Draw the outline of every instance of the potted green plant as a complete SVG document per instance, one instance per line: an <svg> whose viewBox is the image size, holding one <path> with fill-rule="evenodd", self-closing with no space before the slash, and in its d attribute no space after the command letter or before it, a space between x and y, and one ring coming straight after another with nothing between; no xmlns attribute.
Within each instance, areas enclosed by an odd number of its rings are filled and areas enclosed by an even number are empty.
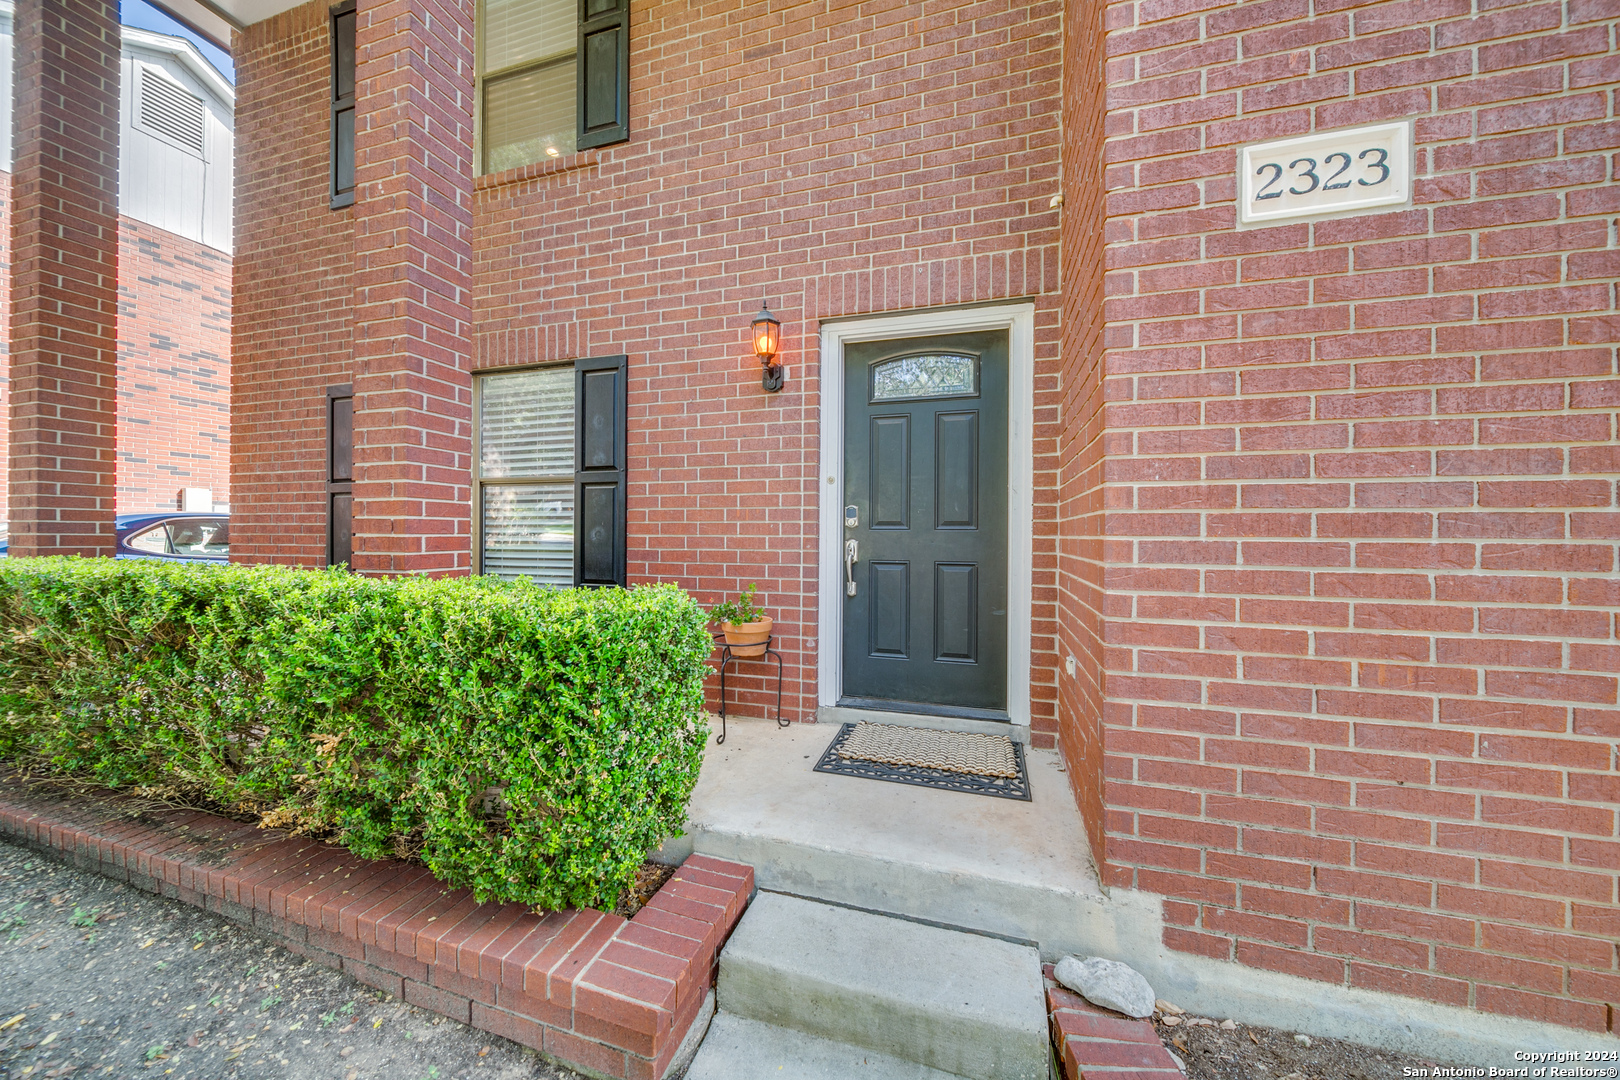
<svg viewBox="0 0 1620 1080"><path fill-rule="evenodd" d="M754 604L753 599L757 585L751 583L735 601L725 601L714 606L710 613L712 620L720 623L725 642L730 647L732 655L738 657L755 657L764 655L771 635L773 620Z"/></svg>

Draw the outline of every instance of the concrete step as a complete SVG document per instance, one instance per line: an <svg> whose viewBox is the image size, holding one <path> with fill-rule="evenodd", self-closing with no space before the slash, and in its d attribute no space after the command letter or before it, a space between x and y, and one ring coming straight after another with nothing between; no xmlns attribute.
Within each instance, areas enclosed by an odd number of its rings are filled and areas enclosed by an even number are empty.
<svg viewBox="0 0 1620 1080"><path fill-rule="evenodd" d="M815 772L812 768L838 731L833 724L796 724L782 731L770 722L734 720L725 746L710 745L691 805L685 835L668 843L663 858L676 863L691 850L754 866L757 887L1037 943L1048 959L1074 953L1115 954L1113 920L1088 857L1089 844L1055 752L1027 752L1033 802L1023 802Z"/></svg>
<svg viewBox="0 0 1620 1080"><path fill-rule="evenodd" d="M796 1030L728 1014L717 1014L684 1080L809 1080L961 1080L956 1076L910 1061L819 1037Z"/></svg>
<svg viewBox="0 0 1620 1080"><path fill-rule="evenodd" d="M1040 956L1032 947L779 894L759 892L721 954L716 1006L721 1012L841 1042L973 1080L1046 1080L1050 1060Z"/></svg>

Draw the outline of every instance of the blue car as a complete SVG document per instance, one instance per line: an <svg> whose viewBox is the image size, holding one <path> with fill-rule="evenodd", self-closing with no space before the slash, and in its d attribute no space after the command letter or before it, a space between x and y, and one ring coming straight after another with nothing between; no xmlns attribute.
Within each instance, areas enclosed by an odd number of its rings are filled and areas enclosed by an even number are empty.
<svg viewBox="0 0 1620 1080"><path fill-rule="evenodd" d="M192 512L147 512L118 515L115 519L117 557L226 563L229 551L228 514ZM9 536L0 532L0 558L8 554Z"/></svg>
<svg viewBox="0 0 1620 1080"><path fill-rule="evenodd" d="M192 512L151 512L119 515L115 518L117 534L116 555L120 558L148 558L226 563L229 554L228 514Z"/></svg>

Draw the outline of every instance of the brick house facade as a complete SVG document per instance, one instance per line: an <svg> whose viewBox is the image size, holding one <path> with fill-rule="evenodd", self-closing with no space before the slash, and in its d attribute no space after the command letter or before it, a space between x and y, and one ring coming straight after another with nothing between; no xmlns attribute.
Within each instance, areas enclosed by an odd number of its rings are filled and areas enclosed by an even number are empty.
<svg viewBox="0 0 1620 1080"><path fill-rule="evenodd" d="M632 5L630 141L464 182L457 309L467 371L615 353L628 354L628 578L676 581L708 600L758 580L786 662L785 712L813 718L817 702L820 325L850 316L1016 300L1032 306L1035 355L1029 725L1034 745L1061 748L1107 884L1163 896L1170 948L1321 980L1606 1032L1619 994L1615 592L1615 149L1615 13L1593 4L1409 6L1144 0L1107 6L958 1L873 8L835 3L704 6L670 0ZM317 2L254 25L237 40L243 92L234 495L239 557L317 564L325 559L323 411L327 386L357 380L366 249L354 209L327 208L328 9ZM1416 124L1415 198L1400 211L1268 228L1236 228L1233 176L1238 145L1389 118ZM470 549L471 397L461 388L427 406L437 479L440 552ZM785 391L762 394L742 327L762 296L784 321ZM770 685L749 668L734 706L764 710ZM465 568L423 542L414 565Z"/></svg>
<svg viewBox="0 0 1620 1080"><path fill-rule="evenodd" d="M1600 1031L1614 1030L1620 909L1616 904L1620 644L1617 632L1616 362L1620 132L1615 6L1602 2L1534 3L1140 0L1108 6L1106 363L1103 386L1104 772L1108 880L1165 895L1171 947L1274 970ZM1233 170L1239 144L1392 119L1414 122L1415 197L1397 212L1248 230L1235 229Z"/></svg>
<svg viewBox="0 0 1620 1080"><path fill-rule="evenodd" d="M839 348L869 319L972 326L976 311L1012 311L1012 461L1005 486L1025 548L1011 553L1008 718L1062 758L1104 884L1162 910L1164 947L1235 983L1270 972L1345 994L1380 993L1608 1035L1620 1000L1620 718L1616 575L1617 249L1620 66L1614 5L1599 1L922 0L912 3L633 0L628 5L629 139L481 176L474 3L391 0L358 6L353 92L335 93L332 9L309 2L245 27L234 39L239 78L233 404L233 558L315 565L328 561L334 497L352 498L353 566L368 572L468 573L480 560L478 380L547 363L623 356L625 579L676 581L707 602L757 581L785 661L784 713L803 720L836 703L839 492L825 433L840 405ZM1412 198L1385 210L1254 227L1238 221L1240 147L1387 120L1412 123ZM762 391L746 328L762 299L782 318L786 389ZM354 108L354 194L342 200L331 149L341 108ZM339 478L327 424L353 395L353 473ZM744 668L733 707L765 711L763 670Z"/></svg>

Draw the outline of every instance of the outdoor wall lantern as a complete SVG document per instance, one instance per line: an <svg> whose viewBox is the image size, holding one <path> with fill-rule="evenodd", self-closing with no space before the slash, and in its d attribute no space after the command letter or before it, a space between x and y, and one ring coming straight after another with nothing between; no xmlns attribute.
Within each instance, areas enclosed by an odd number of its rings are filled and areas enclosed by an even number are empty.
<svg viewBox="0 0 1620 1080"><path fill-rule="evenodd" d="M777 361L780 345L780 322L763 303L759 313L754 316L751 325L755 353L763 367L762 388L768 392L779 392L783 387L785 379L782 365Z"/></svg>

